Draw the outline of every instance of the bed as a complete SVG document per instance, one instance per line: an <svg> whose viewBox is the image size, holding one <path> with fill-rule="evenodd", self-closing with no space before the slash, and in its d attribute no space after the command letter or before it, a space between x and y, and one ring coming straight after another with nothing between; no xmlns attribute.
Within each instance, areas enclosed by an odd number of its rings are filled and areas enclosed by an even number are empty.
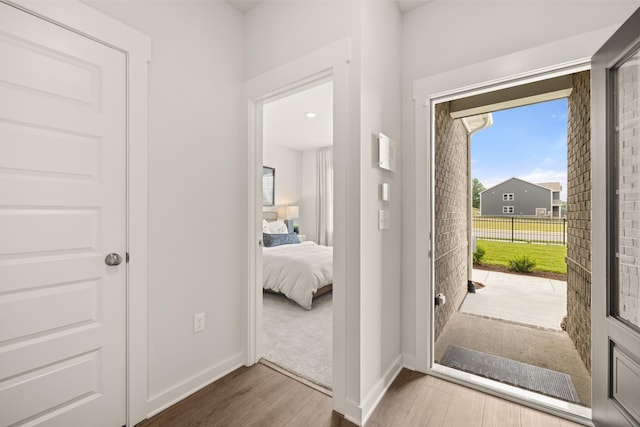
<svg viewBox="0 0 640 427"><path fill-rule="evenodd" d="M283 294L307 310L311 310L313 298L332 290L333 274L333 247L319 245L311 241L300 242L295 234L286 232L286 228L277 230L281 226L275 221L266 226L263 222L263 238L265 244L263 248L263 289Z"/></svg>

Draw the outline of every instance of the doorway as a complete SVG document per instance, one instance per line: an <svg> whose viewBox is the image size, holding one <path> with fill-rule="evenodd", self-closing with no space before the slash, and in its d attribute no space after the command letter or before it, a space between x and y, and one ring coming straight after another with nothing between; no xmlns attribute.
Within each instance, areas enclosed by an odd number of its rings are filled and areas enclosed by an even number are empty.
<svg viewBox="0 0 640 427"><path fill-rule="evenodd" d="M591 407L591 377L575 345L591 338L589 329L584 336L570 336L561 330L561 324L567 312L567 297L576 307L585 301L576 301L576 295L567 296L566 266L555 273L537 273L537 277L517 275L498 265L505 259L513 262L513 268L522 267L521 260L538 260L538 269L552 271L565 262L566 255L563 227L558 233L552 229L563 219L538 217L540 206L549 213L558 205L564 182L548 182L552 176L561 181L566 174L567 138L570 152L589 141L582 129L589 126L579 115L589 106L588 92L581 85L589 80L588 71L555 80L564 87L564 91L547 92L549 81L527 86L529 91L540 89L536 105L529 104L532 94L520 100L512 95L527 88L512 88L501 93L485 93L484 99L504 97L507 110L495 104L482 114L493 114L493 119L476 121L471 117L455 120L460 105L472 103L473 99L458 99L436 105L435 178L435 293L444 293L448 306L435 306L435 362L576 404ZM504 145L497 154L485 148L491 159L483 158L492 174L498 174L494 183L481 174L490 187L481 192L475 217L473 206L466 217L460 215L458 225L448 219L472 198L468 190L473 170L472 159L484 160L467 150L472 138L478 143L500 145L504 138ZM590 223L576 221L579 211L570 213L571 255L578 249L576 235L584 236ZM528 124L531 118L543 115L551 120L547 126L557 130L553 136L535 134L542 120ZM458 268L461 262L471 267L471 257L464 258L467 243L470 248L477 247L477 261L478 267L469 273L466 268ZM569 191L572 208L576 208L576 180L574 176ZM574 175L583 159L572 156L569 173ZM555 164L560 171L542 173L542 166ZM468 222L476 223L472 234L465 231ZM565 140L555 150L556 159L551 158L558 139ZM539 147L546 143L540 139L551 139L543 153ZM570 311L571 322L578 322L575 311ZM577 308L590 314L590 304ZM475 289L474 284L484 283L483 289ZM590 187L588 181L581 181L581 187ZM576 277L571 276L573 290L576 286ZM475 113L482 109L478 103Z"/></svg>
<svg viewBox="0 0 640 427"><path fill-rule="evenodd" d="M347 228L348 174L347 163L349 148L349 135L348 116L349 106L348 75L350 52L349 39L343 39L282 66L245 82L245 100L248 107L248 148L247 165L249 188L247 227L248 249L248 275L246 299L245 354L247 366L258 362L263 355L262 342L262 310L257 309L262 306L262 271L258 266L262 264L262 156L263 142L262 109L264 104L331 80L333 87L333 105L334 203L333 207L334 241L332 305L332 345L333 349L332 396L333 408L340 412L349 411L350 405L346 395L351 379L347 377L346 363L349 344L346 339L346 331L348 327L346 287L347 275L346 254L348 250Z"/></svg>
<svg viewBox="0 0 640 427"><path fill-rule="evenodd" d="M333 82L326 81L263 104L263 131L262 164L270 172L263 190L269 192L264 196L261 216L263 231L262 265L257 266L262 272L263 287L262 310L262 333L263 363L268 363L327 392L332 389L333 299L332 290L333 278ZM281 245L272 238L279 237L286 232L293 237L291 241Z"/></svg>
<svg viewBox="0 0 640 427"><path fill-rule="evenodd" d="M426 162L433 165L434 159L433 141L435 129L434 105L445 102L550 79L588 70L588 61L569 61L573 56L581 54L573 49L573 43L561 41L551 46L546 46L535 49L510 55L457 72L431 77L418 82L414 86L414 97L424 103L425 109L416 109L416 141L430 141L423 149L421 144L416 145L414 156L417 162ZM428 344L434 336L434 326L438 319L438 306L417 304L415 313L416 327L415 363L418 368L433 375L443 377L499 396L562 416L581 421L589 420L591 415L590 410L578 410L579 414L566 411L566 405L552 402L533 393L525 393L505 384L499 383L490 384L485 380L435 364L434 349ZM434 258L434 235L430 232L434 231L434 191L428 186L425 193L416 190L416 200L417 212L423 212L428 218L426 222L415 221L415 232L418 237L415 243L416 261L409 266L415 268L416 278L425 278L429 284L434 283L434 274L433 263L420 263L420 256L423 252ZM437 302L435 291L416 283L415 296L416 301ZM567 54L566 65L554 65L545 63L546 53L549 49ZM508 76L501 75L500 68L503 63L521 63L518 73ZM417 183L423 179L430 183L435 178L429 173L423 173L417 164L415 172ZM467 265L467 244L460 255L461 263ZM486 77L487 84L477 83L477 77L479 73ZM424 236L431 244L425 248L420 243L420 236ZM467 270L463 266L462 275ZM535 58L539 61L526 60ZM533 63L539 64L536 68Z"/></svg>

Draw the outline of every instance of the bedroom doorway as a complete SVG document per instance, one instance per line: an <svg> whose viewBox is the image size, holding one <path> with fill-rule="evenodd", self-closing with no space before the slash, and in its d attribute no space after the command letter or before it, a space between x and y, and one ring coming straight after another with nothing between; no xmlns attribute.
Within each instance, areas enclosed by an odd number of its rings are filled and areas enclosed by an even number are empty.
<svg viewBox="0 0 640 427"><path fill-rule="evenodd" d="M345 334L353 322L347 315L347 263L346 256L350 248L347 236L347 223L350 217L347 209L348 191L349 126L348 121L350 105L349 72L351 53L350 40L346 38L335 42L277 68L252 78L244 83L244 101L247 108L247 177L248 181L247 228L247 281L245 305L246 320L243 353L247 367L259 362L264 354L262 338L263 331L263 283L262 279L263 233L263 107L269 103L328 82L332 84L332 115L333 171L334 180L333 187L333 283L331 299L332 311L332 355L331 394L334 409L349 407L346 390L352 379L347 375L346 367L347 355L351 350ZM274 175L276 190L282 178L276 169Z"/></svg>
<svg viewBox="0 0 640 427"><path fill-rule="evenodd" d="M262 277L262 343L261 362L282 371L311 386L329 394L332 387L333 343L333 128L333 82L327 78L312 83L262 105L262 167L268 172L263 179L263 202L259 220L262 224L263 244L261 262L256 264L256 277Z"/></svg>

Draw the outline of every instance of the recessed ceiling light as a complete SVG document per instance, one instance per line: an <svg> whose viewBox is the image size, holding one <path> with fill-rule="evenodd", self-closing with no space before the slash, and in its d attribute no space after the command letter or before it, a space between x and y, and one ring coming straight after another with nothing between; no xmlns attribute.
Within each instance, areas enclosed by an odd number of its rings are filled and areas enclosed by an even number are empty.
<svg viewBox="0 0 640 427"><path fill-rule="evenodd" d="M304 115L308 118L313 118L317 117L317 113L313 112L308 112Z"/></svg>

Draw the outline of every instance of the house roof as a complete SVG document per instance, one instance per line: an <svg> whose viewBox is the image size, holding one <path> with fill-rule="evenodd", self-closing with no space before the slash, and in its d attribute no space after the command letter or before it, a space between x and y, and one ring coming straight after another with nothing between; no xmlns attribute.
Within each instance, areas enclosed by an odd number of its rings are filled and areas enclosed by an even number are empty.
<svg viewBox="0 0 640 427"><path fill-rule="evenodd" d="M531 185L540 187L550 191L561 191L561 186L559 182L545 183L533 183L516 177L512 177L497 184L480 192L480 194L493 189L509 181L513 180L517 180ZM557 187L557 189L554 187L550 187L551 184Z"/></svg>
<svg viewBox="0 0 640 427"><path fill-rule="evenodd" d="M536 183L536 185L544 187L549 189L553 191L561 192L562 191L562 187L560 183L561 182L543 182L541 183Z"/></svg>

